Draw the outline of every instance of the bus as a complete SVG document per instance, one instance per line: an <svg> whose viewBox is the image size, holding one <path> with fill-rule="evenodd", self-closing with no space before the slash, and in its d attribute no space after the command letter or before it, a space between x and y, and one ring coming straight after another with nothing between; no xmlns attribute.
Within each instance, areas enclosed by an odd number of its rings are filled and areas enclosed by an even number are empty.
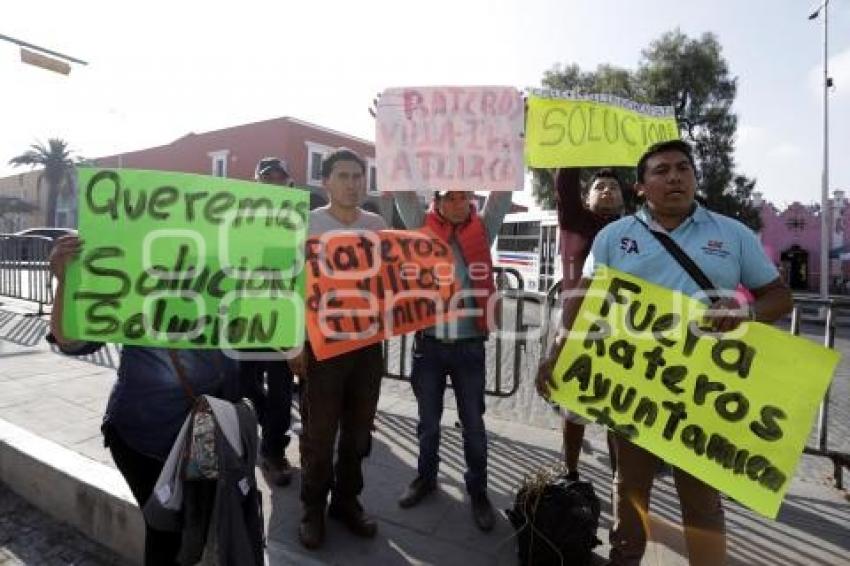
<svg viewBox="0 0 850 566"><path fill-rule="evenodd" d="M547 293L553 285L560 281L562 276L562 263L560 257L560 233L557 212L549 210L507 214L505 218L492 250L494 266L499 267L516 269L520 276L525 290ZM499 286L505 286L509 280L502 279Z"/></svg>

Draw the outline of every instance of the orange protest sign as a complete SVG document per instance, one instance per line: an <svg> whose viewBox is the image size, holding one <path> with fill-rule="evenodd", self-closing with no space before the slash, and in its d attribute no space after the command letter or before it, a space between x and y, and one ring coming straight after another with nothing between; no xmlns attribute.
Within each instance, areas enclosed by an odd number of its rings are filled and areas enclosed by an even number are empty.
<svg viewBox="0 0 850 566"><path fill-rule="evenodd" d="M385 230L373 233L331 232L308 239L306 250L307 287L306 296L307 330L312 350L317 359L322 360L378 342L393 336L411 332L453 319L452 298L455 294L454 263L451 247L435 236L428 233L416 231Z"/></svg>

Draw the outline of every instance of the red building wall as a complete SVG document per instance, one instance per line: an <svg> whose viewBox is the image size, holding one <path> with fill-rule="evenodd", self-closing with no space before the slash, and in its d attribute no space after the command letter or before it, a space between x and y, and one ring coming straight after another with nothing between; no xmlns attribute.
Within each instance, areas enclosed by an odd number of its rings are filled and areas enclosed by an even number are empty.
<svg viewBox="0 0 850 566"><path fill-rule="evenodd" d="M263 157L272 156L280 157L287 162L296 185L308 186L308 168L307 141L334 148L344 146L353 150L365 158L374 158L374 143L288 117L284 117L200 134L190 133L167 145L94 159L95 164L102 167L117 167L185 172L210 175L212 171L212 160L209 153L225 150L229 151L227 162L227 177L248 180L253 179L256 162Z"/></svg>

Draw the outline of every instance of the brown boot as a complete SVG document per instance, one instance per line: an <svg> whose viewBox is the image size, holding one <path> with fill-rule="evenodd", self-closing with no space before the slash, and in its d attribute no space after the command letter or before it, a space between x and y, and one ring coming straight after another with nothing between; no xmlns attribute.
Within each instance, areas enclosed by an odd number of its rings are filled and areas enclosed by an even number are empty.
<svg viewBox="0 0 850 566"><path fill-rule="evenodd" d="M377 525L376 521L365 514L362 507L356 499L344 502L344 503L332 501L328 511L328 516L343 523L354 535L364 538L373 538L377 532Z"/></svg>
<svg viewBox="0 0 850 566"><path fill-rule="evenodd" d="M305 509L299 528L299 538L302 545L306 548L312 550L318 549L323 543L325 531L325 524L324 509L320 507L310 507Z"/></svg>

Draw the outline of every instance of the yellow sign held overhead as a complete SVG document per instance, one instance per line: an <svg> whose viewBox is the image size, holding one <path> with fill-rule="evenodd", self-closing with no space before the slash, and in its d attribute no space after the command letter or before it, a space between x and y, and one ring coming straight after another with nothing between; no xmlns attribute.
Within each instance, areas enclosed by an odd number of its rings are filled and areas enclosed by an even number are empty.
<svg viewBox="0 0 850 566"><path fill-rule="evenodd" d="M704 325L705 305L685 295L603 266L594 278L554 370L556 387L551 399L577 413L601 423L672 464L716 488L763 515L774 519L795 471L817 409L839 361L839 353L760 323L743 323L736 331L720 334L709 331Z"/></svg>
<svg viewBox="0 0 850 566"><path fill-rule="evenodd" d="M606 95L574 95L570 93L557 93L551 97L533 95L528 98L528 111L526 123L526 164L530 167L546 168L596 166L634 166L648 147L655 143L672 139L679 139L679 132L672 108L645 105Z"/></svg>

